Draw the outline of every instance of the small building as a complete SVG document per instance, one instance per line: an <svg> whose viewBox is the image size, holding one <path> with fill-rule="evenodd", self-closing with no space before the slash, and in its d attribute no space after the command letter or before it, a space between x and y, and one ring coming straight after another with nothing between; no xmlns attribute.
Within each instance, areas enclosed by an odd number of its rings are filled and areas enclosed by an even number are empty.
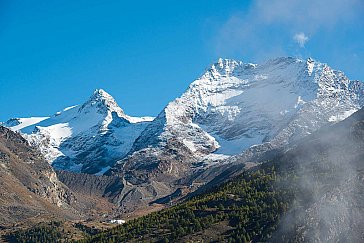
<svg viewBox="0 0 364 243"><path fill-rule="evenodd" d="M115 224L119 224L120 225L125 223L127 221L120 219L112 219L108 222Z"/></svg>

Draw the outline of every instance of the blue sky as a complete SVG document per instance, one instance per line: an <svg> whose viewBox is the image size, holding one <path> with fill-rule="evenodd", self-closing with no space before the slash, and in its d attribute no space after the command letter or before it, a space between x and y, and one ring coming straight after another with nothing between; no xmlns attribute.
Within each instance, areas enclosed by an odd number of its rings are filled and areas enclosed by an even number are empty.
<svg viewBox="0 0 364 243"><path fill-rule="evenodd" d="M364 70L362 60L364 56L364 6L362 0L303 0L207 1L108 1L81 0L77 1L0 0L0 122L12 117L43 116L52 114L65 107L85 102L96 88L103 88L113 96L126 113L136 116L149 115L157 115L167 103L180 95L194 79L201 75L204 70L219 57L234 58L248 62L259 62L278 56L296 56L304 58L311 56L345 72L350 78L364 80Z"/></svg>

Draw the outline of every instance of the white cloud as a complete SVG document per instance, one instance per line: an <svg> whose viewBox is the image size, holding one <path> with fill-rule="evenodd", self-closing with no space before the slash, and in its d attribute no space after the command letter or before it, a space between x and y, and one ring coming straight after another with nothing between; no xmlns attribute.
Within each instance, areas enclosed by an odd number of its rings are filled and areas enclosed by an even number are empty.
<svg viewBox="0 0 364 243"><path fill-rule="evenodd" d="M302 49L305 45L305 43L310 39L302 32L298 33L296 33L293 37L294 41L298 43L301 48L302 46Z"/></svg>
<svg viewBox="0 0 364 243"><path fill-rule="evenodd" d="M358 0L269 0L253 0L249 8L242 11L238 10L230 16L220 27L218 31L214 36L213 44L216 51L219 56L242 55L247 56L251 56L257 61L273 57L285 55L292 53L292 49L296 51L294 47L289 45L292 38L302 47L307 43L308 39L313 40L321 32L331 33L349 26L357 26L364 13L364 0Z"/></svg>

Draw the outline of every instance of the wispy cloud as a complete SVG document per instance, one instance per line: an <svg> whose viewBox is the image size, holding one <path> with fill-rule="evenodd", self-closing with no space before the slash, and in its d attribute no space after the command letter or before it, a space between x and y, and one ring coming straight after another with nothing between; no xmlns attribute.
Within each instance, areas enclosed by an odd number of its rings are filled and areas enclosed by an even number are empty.
<svg viewBox="0 0 364 243"><path fill-rule="evenodd" d="M295 50L297 42L301 48L306 44L308 40L314 40L316 33L324 31L335 31L345 25L356 25L355 21L364 13L364 0L292 0L288 1L284 0L254 0L249 8L241 12L236 12L231 15L221 27L216 35L214 43L217 52L221 55L240 54L253 56L257 59L267 58L273 56L289 54L289 50Z"/></svg>
<svg viewBox="0 0 364 243"><path fill-rule="evenodd" d="M293 37L294 41L298 43L300 47L304 48L302 47L304 47L306 43L309 39L303 32L299 32L301 33L296 33Z"/></svg>

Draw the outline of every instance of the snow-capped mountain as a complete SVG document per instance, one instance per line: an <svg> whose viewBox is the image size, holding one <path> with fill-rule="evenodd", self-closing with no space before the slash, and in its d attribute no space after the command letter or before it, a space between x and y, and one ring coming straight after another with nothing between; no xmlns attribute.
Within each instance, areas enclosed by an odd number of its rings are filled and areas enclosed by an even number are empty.
<svg viewBox="0 0 364 243"><path fill-rule="evenodd" d="M134 184L144 183L148 181L148 176L159 176L166 181L166 177L181 178L192 168L191 163L215 160L226 159L226 155L237 155L256 145L264 143L271 149L278 148L315 131L323 125L342 120L361 108L364 102L364 88L362 82L349 80L344 74L312 59L304 60L293 58L278 58L259 65L227 59L220 59L214 64L198 79L193 82L182 96L169 103L153 122L148 125L135 142L129 156L118 163L114 171L124 173L127 180Z"/></svg>
<svg viewBox="0 0 364 243"><path fill-rule="evenodd" d="M195 179L206 182L231 161L247 162L254 161L255 155L276 149L282 148L328 124L341 121L362 107L364 103L364 85L359 81L349 80L342 72L334 70L327 65L311 59L303 60L288 57L270 60L262 64L246 63L229 59L220 59L204 72L202 76L193 82L181 96L168 104L156 118L135 118L126 115L111 96L102 90L97 90L84 105L70 107L50 117L11 119L4 125L21 132L29 142L40 149L47 159L55 168L99 175L104 173L118 176L122 179L121 194L114 199L119 205L131 210L136 205L142 205L155 199L168 195L181 186L190 185Z"/></svg>
<svg viewBox="0 0 364 243"><path fill-rule="evenodd" d="M140 134L145 127L154 118L148 117L144 117L140 118L127 116L110 95L101 89L95 91L88 101L80 106L74 106L66 108L62 111L50 117L10 119L5 125L16 131L20 131L27 140L33 145L39 148L46 158L55 168L69 170L78 172L97 173L102 173L113 165L117 159L124 157L129 151L134 141Z"/></svg>
<svg viewBox="0 0 364 243"><path fill-rule="evenodd" d="M220 59L205 71L203 75L192 83L182 96L169 103L155 119L149 117L135 118L126 115L111 96L102 90L96 90L89 100L80 106L69 107L50 117L12 119L5 123L7 127L22 132L30 143L39 147L47 159L55 168L83 172L101 174L114 165L115 161L120 160L114 171L125 174L127 179L136 183L147 180L150 174L168 176L173 180L189 173L192 163L226 160L229 156L239 155L245 151L253 151L260 144L265 144L268 149L280 147L313 132L325 124L341 121L363 106L363 84L358 81L351 81L342 73L312 59L304 60L293 58L278 58L259 64L246 63L229 59Z"/></svg>

